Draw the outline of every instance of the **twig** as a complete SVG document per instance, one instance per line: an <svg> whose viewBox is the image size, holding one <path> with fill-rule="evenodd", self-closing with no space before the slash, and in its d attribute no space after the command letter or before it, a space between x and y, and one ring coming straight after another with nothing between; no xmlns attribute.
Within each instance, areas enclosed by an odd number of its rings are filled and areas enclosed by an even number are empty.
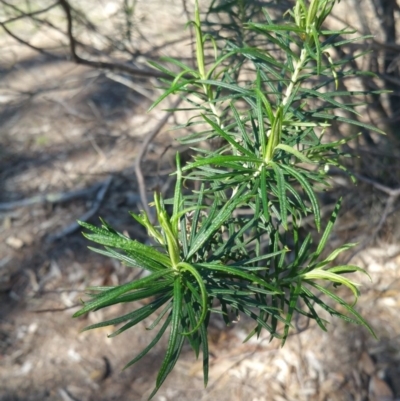
<svg viewBox="0 0 400 401"><path fill-rule="evenodd" d="M62 399L62 401L81 401L81 400L71 395L71 393L66 389L60 388L59 387L58 392Z"/></svg>
<svg viewBox="0 0 400 401"><path fill-rule="evenodd" d="M67 37L68 40L68 34L59 28L49 21L45 19L38 18L36 15L48 11L51 7L28 14L24 14L23 11L14 6L8 5L13 8L22 14L17 18L22 18L29 17L31 20L43 25L51 28L57 32ZM75 38L75 43L85 49L89 50L99 55L104 55L102 52L94 47L82 42ZM59 1L57 0L52 7L59 6ZM86 26L90 29L93 29L90 23ZM3 22L4 24L10 22L8 19L7 21ZM0 0L0 2L4 2L4 0ZM130 51L129 54L133 54ZM110 40L107 36L105 37Z"/></svg>
<svg viewBox="0 0 400 401"><path fill-rule="evenodd" d="M365 182L373 186L382 192L388 195L385 207L380 219L377 225L371 234L358 246L356 251L351 254L345 263L349 263L353 257L357 255L361 250L365 249L366 246L376 238L383 226L387 218L390 214L394 204L400 195L400 188L394 189L390 188L379 183L371 179L357 174L353 175L360 180Z"/></svg>
<svg viewBox="0 0 400 401"><path fill-rule="evenodd" d="M150 100L153 103L155 99L153 97L151 93L140 85L136 84L127 78L111 72L107 72L109 73L106 73L106 77L125 86L129 88Z"/></svg>
<svg viewBox="0 0 400 401"><path fill-rule="evenodd" d="M68 26L67 35L69 42L72 60L78 64L85 65L93 68L102 69L118 72L125 72L131 75L145 77L166 78L170 78L170 76L156 70L146 69L146 70L135 67L128 64L117 62L107 62L87 60L79 56L76 51L76 45L78 44L84 47L84 45L75 39L72 33L72 22L71 7L67 0L58 0L56 4L59 4L64 10L67 17ZM20 43L42 54L57 60L63 60L64 58L58 55L49 52L41 48L34 46L27 41L14 34L11 30L7 28L5 24L13 21L9 20L0 23L0 25L6 33ZM37 12L20 16L21 18L28 17L35 19L35 15L47 11L53 7L50 7ZM40 21L40 22L45 23L58 31L58 29L48 22ZM6 4L3 0L2 3ZM14 8L18 10L15 6Z"/></svg>
<svg viewBox="0 0 400 401"><path fill-rule="evenodd" d="M357 248L347 259L344 264L347 264L360 252L364 249L365 249L367 245L373 241L379 233L383 226L388 216L389 215L394 203L398 196L389 196L386 202L385 208L379 221L376 227L373 231Z"/></svg>
<svg viewBox="0 0 400 401"><path fill-rule="evenodd" d="M109 176L103 183L100 189L97 194L96 198L93 203L93 205L89 211L88 211L79 218L80 221L86 221L90 219L98 210L103 200L112 181L113 176ZM80 226L76 221L68 226L57 233L49 236L46 241L51 243L56 241L66 236L71 234L77 230Z"/></svg>
<svg viewBox="0 0 400 401"><path fill-rule="evenodd" d="M0 22L0 25L6 33L20 43L42 54L55 59L61 60L62 58L46 51L33 45L32 45L28 42L22 39L17 36L6 27L5 24Z"/></svg>
<svg viewBox="0 0 400 401"><path fill-rule="evenodd" d="M376 238L382 228L388 217L392 212L393 207L396 201L400 196L400 188L393 189L382 184L374 180L356 173L348 172L359 180L371 185L380 191L388 195L386 202L385 207L381 216L378 223L372 232L357 248L348 258L345 262L347 264L361 251L372 241ZM329 171L331 175L349 175L345 172L337 168L333 168Z"/></svg>
<svg viewBox="0 0 400 401"><path fill-rule="evenodd" d="M331 176L332 175L353 176L358 179L373 186L382 192L383 192L392 197L393 197L397 198L400 194L400 187L396 189L393 189L384 185L383 185L378 182L374 180L364 176L357 173L354 173L348 170L348 173L340 169L336 168L330 168L329 172Z"/></svg>
<svg viewBox="0 0 400 401"><path fill-rule="evenodd" d="M30 312L35 313L40 313L57 312L61 312L76 308L77 307L81 307L82 305L82 303L78 303L80 304L74 304L74 305L61 308L51 308L45 309L33 310Z"/></svg>
<svg viewBox="0 0 400 401"><path fill-rule="evenodd" d="M19 19L31 17L44 13L51 10L53 8L57 6L58 2L56 2L43 9L28 13L25 13L17 7L3 0L0 1L0 2L16 11L20 13L20 15L11 18L5 21L1 21L0 23L3 24L8 24L19 20Z"/></svg>
<svg viewBox="0 0 400 401"><path fill-rule="evenodd" d="M153 130L146 134L144 140L136 158L135 163L135 171L138 182L139 187L139 191L142 205L148 215L151 216L151 212L148 203L146 187L145 182L141 168L141 163L146 153L148 147L151 142L157 135L161 130L167 122L169 118L173 113L172 111L166 113ZM180 98L172 105L172 109L175 109L181 103L182 99Z"/></svg>
<svg viewBox="0 0 400 401"><path fill-rule="evenodd" d="M96 183L90 187L71 191L67 192L55 193L51 193L42 195L38 195L33 197L16 201L0 203L0 211L11 210L17 208L31 206L38 203L61 203L69 201L76 198L84 197L89 195L103 185L103 183Z"/></svg>
<svg viewBox="0 0 400 401"><path fill-rule="evenodd" d="M390 188L379 183L373 180L358 174L353 174L354 176L362 181L363 181L372 185L376 188L385 193L391 197L396 197L400 196L400 188L394 189Z"/></svg>
<svg viewBox="0 0 400 401"><path fill-rule="evenodd" d="M113 71L121 71L126 72L132 75L147 77L170 78L170 76L155 70L143 70L129 65L116 62L110 63L111 62L94 61L88 60L81 57L77 54L76 47L77 42L73 35L73 26L71 10L71 6L67 0L59 0L59 4L63 9L66 15L67 19L67 32L69 40L70 51L72 59L78 64L86 65L92 67L92 68L105 69Z"/></svg>
<svg viewBox="0 0 400 401"><path fill-rule="evenodd" d="M56 98L58 97L51 98L46 96L45 98L44 96L44 100L51 102L53 102L59 105L65 109L67 116L68 114L70 115L78 118L84 121L93 121L93 117L87 116L86 114L82 113L81 113L72 107L67 104L66 102L61 99Z"/></svg>
<svg viewBox="0 0 400 401"><path fill-rule="evenodd" d="M189 11L188 10L186 0L182 0L183 10L187 20L187 23L189 26L190 39L191 53L192 57L191 58L192 67L195 67L195 58L194 56L196 52L195 51L194 44L195 42L193 30L193 24L190 24L191 19L191 15Z"/></svg>

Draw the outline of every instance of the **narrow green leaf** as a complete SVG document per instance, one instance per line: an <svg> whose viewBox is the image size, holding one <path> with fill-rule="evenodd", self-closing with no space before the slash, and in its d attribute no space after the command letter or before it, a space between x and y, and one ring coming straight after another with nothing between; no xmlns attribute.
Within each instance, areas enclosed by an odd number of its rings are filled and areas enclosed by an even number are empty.
<svg viewBox="0 0 400 401"><path fill-rule="evenodd" d="M212 223L210 227L204 231L200 232L196 237L190 247L188 258L192 256L208 241L215 231L219 229L224 222L229 218L232 213L240 204L245 203L248 197L242 197L238 196L238 197L231 200L222 207L214 218Z"/></svg>
<svg viewBox="0 0 400 401"><path fill-rule="evenodd" d="M343 285L347 287L352 291L356 301L359 295L359 291L357 287L360 285L338 274L334 273L330 271L319 269L314 269L301 275L307 280L325 280L329 281L333 283L338 283Z"/></svg>
<svg viewBox="0 0 400 401"><path fill-rule="evenodd" d="M158 374L156 383L157 390L165 379L169 372L171 361L176 357L174 354L175 348L178 341L178 337L181 337L179 332L183 294L182 293L182 289L181 276L176 276L174 283L174 292L172 312L171 323L171 327L169 339L167 346L167 350L161 367Z"/></svg>
<svg viewBox="0 0 400 401"><path fill-rule="evenodd" d="M287 222L287 208L286 187L285 182L284 175L279 165L275 163L271 162L269 164L273 167L277 184L278 193L278 197L280 208L280 214L282 222L282 226L287 230L288 229Z"/></svg>
<svg viewBox="0 0 400 401"><path fill-rule="evenodd" d="M167 75L169 75L174 78L176 75L176 73L174 72L169 70L160 64L154 61L148 61L148 63L158 70L159 70Z"/></svg>
<svg viewBox="0 0 400 401"><path fill-rule="evenodd" d="M223 166L229 163L234 162L239 163L235 167L238 169L246 163L261 163L260 159L254 156L251 157L247 156L225 155L216 156L207 158L203 158L189 164L182 168L183 171L191 170L200 166L212 164L219 165ZM244 171L245 169L243 166L242 168Z"/></svg>
<svg viewBox="0 0 400 401"><path fill-rule="evenodd" d="M162 296L150 303L128 314L111 319L88 326L83 329L82 332L94 329L118 324L129 320L130 322L117 331L107 337L113 337L132 327L153 313L171 297L171 293Z"/></svg>
<svg viewBox="0 0 400 401"><path fill-rule="evenodd" d="M184 81L179 83L176 83L168 89L154 102L153 103L148 110L149 113L152 110L160 103L166 98L170 95L180 91L183 88L188 85L196 81L194 79L190 80L188 80L184 79Z"/></svg>
<svg viewBox="0 0 400 401"><path fill-rule="evenodd" d="M197 271L195 267L185 262L180 262L177 267L182 270L189 272L193 276L197 282L199 286L201 295L201 305L202 311L198 321L195 327L193 327L191 331L182 333L184 335L190 335L197 331L204 321L207 315L208 311L208 296L207 291L202 278L198 271Z"/></svg>
<svg viewBox="0 0 400 401"><path fill-rule="evenodd" d="M204 387L206 387L208 383L209 367L209 354L208 343L207 330L205 324L203 323L200 327L201 342L202 346L203 360L203 375Z"/></svg>
<svg viewBox="0 0 400 401"><path fill-rule="evenodd" d="M327 312L332 316L337 317L347 322L358 325L359 324L358 320L351 317L340 312L339 312L327 304L321 296L321 294L316 295L311 292L310 290L305 287L303 287L303 293L311 300L316 304ZM309 282L308 284L315 287L316 283Z"/></svg>
<svg viewBox="0 0 400 401"><path fill-rule="evenodd" d="M338 274L351 273L358 271L359 272L366 274L370 279L372 282L372 279L368 272L364 269L357 266L351 265L338 265L340 266L335 266L331 268L328 269L330 272Z"/></svg>
<svg viewBox="0 0 400 401"><path fill-rule="evenodd" d="M163 265L171 267L171 262L167 255L161 253L157 251L153 248L149 246L139 243L138 241L123 237L112 233L107 230L96 227L85 222L77 221L80 225L94 232L96 234L92 234L82 233L85 237L94 242L107 246L122 249L126 251L131 251L136 252L143 255L151 258Z"/></svg>
<svg viewBox="0 0 400 401"><path fill-rule="evenodd" d="M183 70L189 72L190 72L195 76L198 74L196 70L193 69L189 66L185 64L181 61L177 59L171 57L165 56L160 57L161 62L162 61L165 61L175 65L179 67Z"/></svg>
<svg viewBox="0 0 400 401"><path fill-rule="evenodd" d="M213 129L236 149L243 154L246 155L251 158L254 158L254 154L250 151L246 149L242 146L233 138L227 133L222 130L219 126L210 119L204 115L202 113L202 116L207 123L212 126Z"/></svg>
<svg viewBox="0 0 400 401"><path fill-rule="evenodd" d="M280 149L295 156L296 157L300 160L306 163L312 164L316 163L315 162L306 157L306 156L294 148L290 146L283 144L278 144L276 147L276 149Z"/></svg>
<svg viewBox="0 0 400 401"><path fill-rule="evenodd" d="M306 31L296 25L289 24L285 25L268 24L256 23L247 23L246 25L250 28L256 28L263 31L275 32L284 31L300 33L306 33Z"/></svg>
<svg viewBox="0 0 400 401"><path fill-rule="evenodd" d="M195 209L191 225L190 234L189 244L188 246L189 248L191 243L192 244L195 237L198 231L199 220L201 208L202 203L203 205L204 191L204 184L201 184L200 190L198 196L197 204L197 208ZM187 255L186 253L186 257L187 259Z"/></svg>
<svg viewBox="0 0 400 401"><path fill-rule="evenodd" d="M312 112L312 117L325 119L339 121L347 123L353 125L359 126L368 130L370 130L379 133L386 136L385 132L381 130L375 126L374 125L358 121L359 120L350 119L348 118L330 114L326 113L317 112L313 113Z"/></svg>
<svg viewBox="0 0 400 401"><path fill-rule="evenodd" d="M92 247L87 248L95 252L121 261L125 265L131 267L142 268L149 271L154 272L158 271L165 270L166 267L155 261L153 259L144 257L143 255L132 252L127 255L124 255L117 252L110 248L106 247L106 250L104 250Z"/></svg>
<svg viewBox="0 0 400 401"><path fill-rule="evenodd" d="M242 54L247 57L253 59L257 59L262 60L265 64L270 65L276 67L280 69L284 69L285 65L275 58L269 55L263 50L258 49L253 47L246 47L242 48L236 47L235 50L238 53Z"/></svg>
<svg viewBox="0 0 400 401"><path fill-rule="evenodd" d="M193 266L196 266L202 267L231 275L235 276L240 277L249 281L252 283L256 283L272 291L276 294L282 294L282 291L272 285L268 283L263 279L253 274L249 274L231 266L225 266L217 264L207 263L198 263Z"/></svg>
<svg viewBox="0 0 400 401"><path fill-rule="evenodd" d="M298 279L296 284L291 286L289 296L290 298L288 311L286 316L286 320L283 337L282 340L282 345L283 347L285 343L288 336L290 327L290 323L292 319L293 314L296 308L296 306L299 296L301 292L301 279Z"/></svg>
<svg viewBox="0 0 400 401"><path fill-rule="evenodd" d="M269 120L270 125L272 125L275 119L272 108L270 103L266 97L262 92L260 88L256 88L257 98L259 98L264 106Z"/></svg>
<svg viewBox="0 0 400 401"><path fill-rule="evenodd" d="M335 223L341 206L342 198L340 198L336 204L335 208L332 213L332 214L319 243L317 249L313 255L312 254L311 263L313 263L320 256L326 245L333 228Z"/></svg>
<svg viewBox="0 0 400 401"><path fill-rule="evenodd" d="M282 250L277 252L273 252L265 255L258 256L240 263L247 264L259 262L259 261L272 258L283 253L285 253L289 251L289 249L284 249Z"/></svg>
<svg viewBox="0 0 400 401"><path fill-rule="evenodd" d="M168 375L173 369L181 353L184 342L186 338L185 336L181 335L178 334L178 338L175 345L174 349L172 351L172 355L169 361L166 365L164 372L162 376L158 375L155 389L153 391L149 396L149 400L153 398L153 397L159 389L167 377Z"/></svg>
<svg viewBox="0 0 400 401"><path fill-rule="evenodd" d="M164 280L151 284L149 288L140 289L118 297L110 301L104 306L95 310L97 310L117 304L122 303L129 303L147 298L150 298L156 296L160 296L168 293L172 296L172 290L171 290L173 282L173 277L169 280ZM99 296L100 294L96 294Z"/></svg>
<svg viewBox="0 0 400 401"><path fill-rule="evenodd" d="M315 310L315 309L308 298L304 296L302 298L304 302L310 311L311 313L312 318L316 321L319 326L323 331L327 332L327 327L326 329L325 323L320 317ZM302 292L303 290L304 286L303 288L302 286Z"/></svg>
<svg viewBox="0 0 400 401"><path fill-rule="evenodd" d="M196 315L197 309L196 309L198 305L195 303L191 293L186 291L184 298L184 302L182 312L183 316L181 320L182 329L184 330L186 329L190 330L190 327L195 327L197 323ZM200 344L201 340L200 335L198 331L197 331L191 335L186 336L186 337L195 353L196 359L198 358L200 351Z"/></svg>
<svg viewBox="0 0 400 401"><path fill-rule="evenodd" d="M252 142L246 131L246 129L244 123L241 118L238 112L234 106L232 102L231 101L230 106L232 111L236 122L237 127L238 127L243 139L244 143L245 143L249 146L252 145Z"/></svg>
<svg viewBox="0 0 400 401"><path fill-rule="evenodd" d="M321 91L321 92L312 89L306 88L299 88L299 91L308 94L327 102L340 109L345 110L353 114L360 116L360 114L352 107L347 106L347 105L342 102L339 102L333 99L333 96L339 96L338 92L334 92L326 93ZM304 95L298 97L301 99L304 98ZM350 96L350 93L347 93L347 96Z"/></svg>
<svg viewBox="0 0 400 401"><path fill-rule="evenodd" d="M238 85L234 84L230 84L222 81L210 80L199 80L198 83L202 84L206 84L231 90L235 92L238 92L244 95L250 96L252 95L251 91Z"/></svg>
<svg viewBox="0 0 400 401"><path fill-rule="evenodd" d="M118 335L142 321L146 318L152 314L161 306L171 298L169 294L166 296L161 297L147 305L146 305L134 312L134 313L130 319L131 320L119 329L108 336L110 338L114 337ZM102 326L97 326L100 327Z"/></svg>
<svg viewBox="0 0 400 401"><path fill-rule="evenodd" d="M281 164L281 168L285 170L290 175L297 179L297 180L303 188L307 194L310 200L313 210L316 227L319 232L320 229L320 222L321 218L319 204L317 199L311 186L308 181L304 178L302 174L297 171L293 168L283 164Z"/></svg>
<svg viewBox="0 0 400 401"><path fill-rule="evenodd" d="M322 286L315 283L310 283L310 284L323 293L328 296L341 305L350 313L354 316L355 316L356 320L358 323L366 328L374 338L377 338L376 335L371 327L363 317L351 306L342 299L331 292Z"/></svg>
<svg viewBox="0 0 400 401"><path fill-rule="evenodd" d="M174 274L173 270L167 270L166 270L153 273L148 276L114 288L104 292L98 296L95 300L86 302L85 306L74 314L73 317L78 317L92 310L102 307L106 305L115 298L127 292L146 287L150 283L154 282L159 279Z"/></svg>
<svg viewBox="0 0 400 401"><path fill-rule="evenodd" d="M293 261L293 265L295 268L304 263L308 256L309 251L311 244L311 233L308 233L301 246L296 257L294 263Z"/></svg>
<svg viewBox="0 0 400 401"><path fill-rule="evenodd" d="M231 305L247 315L248 316L257 322L261 327L266 329L271 335L271 336L282 339L281 335L277 333L271 325L267 324L267 322L262 319L255 313L250 309L246 307L247 303L248 302L244 303L239 302L235 297L235 299L228 296L224 296L223 299L225 300Z"/></svg>
<svg viewBox="0 0 400 401"><path fill-rule="evenodd" d="M316 268L320 268L325 266L329 263L333 261L339 254L347 250L352 248L358 244L349 243L351 244L345 244L341 246L336 249L326 258L322 261L317 264L316 267Z"/></svg>
<svg viewBox="0 0 400 401"><path fill-rule="evenodd" d="M265 154L267 145L266 144L267 140L265 128L263 106L263 102L261 96L261 80L259 71L257 71L257 78L256 83L257 87L255 92L257 104L256 114L258 123L258 136L261 146L261 152L263 155ZM270 122L271 126L274 124L275 120L274 117Z"/></svg>
<svg viewBox="0 0 400 401"><path fill-rule="evenodd" d="M163 335L171 321L171 316L169 316L165 321L163 325L157 334L153 339L136 357L126 364L122 370L124 370L131 366L137 362L145 356L149 351L153 349L155 345L156 345Z"/></svg>
<svg viewBox="0 0 400 401"><path fill-rule="evenodd" d="M173 217L178 216L179 212L181 211L183 202L182 197L182 172L179 151L176 154L176 180L174 196L173 203ZM178 235L179 229L179 218L173 225L172 223L172 229L175 237L179 236Z"/></svg>
<svg viewBox="0 0 400 401"><path fill-rule="evenodd" d="M270 221L269 202L268 200L267 183L266 167L264 163L261 166L260 183L260 187L262 206L263 215L265 219L266 223Z"/></svg>
<svg viewBox="0 0 400 401"><path fill-rule="evenodd" d="M268 29L263 30L263 29L256 27L253 23L251 27L249 24L249 28L256 30L259 30L264 31L264 35L266 40L271 43L275 44L281 49L282 49L285 54L289 55L295 59L298 59L298 55L296 55L296 53L292 51L290 47L281 40L280 40L278 36L276 37L273 36L268 33Z"/></svg>
<svg viewBox="0 0 400 401"><path fill-rule="evenodd" d="M154 321L149 327L146 327L146 330L153 330L158 324L162 319L169 310L170 312L173 302L171 299L171 301L167 303L167 304ZM171 297L172 295L172 290L171 292Z"/></svg>

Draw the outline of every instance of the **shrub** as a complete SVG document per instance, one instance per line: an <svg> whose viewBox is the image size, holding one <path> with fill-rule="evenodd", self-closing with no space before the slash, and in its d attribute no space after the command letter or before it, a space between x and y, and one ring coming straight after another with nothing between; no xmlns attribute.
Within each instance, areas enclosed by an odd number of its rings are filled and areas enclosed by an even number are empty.
<svg viewBox="0 0 400 401"><path fill-rule="evenodd" d="M125 366L131 366L149 352L169 328L167 348L151 399L176 364L186 339L197 357L202 353L205 385L208 379L208 355L207 330L211 313L220 313L228 326L232 316L244 314L254 321L254 327L247 336L247 340L264 329L284 344L291 328L294 314L301 314L316 321L322 330L327 330L327 321L320 316L321 310L352 323L364 325L373 335L372 329L354 308L359 292L357 285L346 274L362 270L356 266L335 264L335 257L355 244L342 245L326 256L324 251L340 208L340 199L325 227L321 230L321 216L318 192L327 187L330 165L344 169L340 162L341 146L354 138L332 141L326 134L332 121L340 121L376 131L380 130L355 119L344 118L340 111L356 114L355 107L361 103L345 104L335 99L339 94L354 98L364 92L337 92L339 81L363 72L347 69L348 60L332 60L330 50L355 40L342 38L355 33L349 30L329 31L322 27L336 0L300 0L278 21L263 8L261 16L254 4L238 0L229 2L213 1L202 25L197 1L194 20L190 22L195 32L196 70L176 59L164 58L163 64L151 63L168 78L162 79L164 94L152 105L151 110L171 94L178 94L196 114L183 128L195 128L195 133L179 139L197 152L194 160L182 166L178 154L176 158L176 183L173 199L164 200L157 191L153 196L157 222L153 224L146 212L131 216L146 229L156 245L148 246L119 233L103 220L101 228L82 222L88 239L106 248L93 250L135 268L147 270L150 275L119 286L90 288L90 297L74 317L116 304L148 299L146 304L125 315L89 326L85 330L123 323L110 337L116 336L152 315L157 316L148 328L156 332L152 342ZM210 14L225 11L235 18L236 24L228 24L229 35L218 35ZM311 233L301 236L302 218L313 216L316 231L321 232L319 242L313 246ZM336 286L346 286L356 298L351 305L337 294ZM200 182L198 189L186 190L192 180ZM197 144L212 140L213 146L203 147ZM332 307L332 301L340 306L341 313Z"/></svg>

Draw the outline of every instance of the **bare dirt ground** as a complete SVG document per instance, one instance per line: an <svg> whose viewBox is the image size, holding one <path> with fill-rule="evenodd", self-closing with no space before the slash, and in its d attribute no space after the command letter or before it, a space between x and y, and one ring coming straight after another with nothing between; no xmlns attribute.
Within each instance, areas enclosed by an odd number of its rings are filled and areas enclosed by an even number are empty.
<svg viewBox="0 0 400 401"><path fill-rule="evenodd" d="M82 319L71 319L87 286L123 283L134 278L137 272L90 252L79 230L64 231L95 206L100 191L107 190L90 221L97 222L97 216L103 217L117 229L143 241L147 237L129 215L128 211L138 211L141 206L134 163L145 137L165 115L161 110L147 114L146 110L156 96L156 81L139 79L130 80L130 87L117 82L104 72L77 65L71 62L52 59L24 47L2 32L0 36L0 252L0 401L36 401L47 400L78 401L145 400L152 390L166 344L162 341L144 360L124 371L120 369L149 342L148 321L113 339L106 338L112 328L79 333L84 326L122 312L122 306L92 313ZM230 328L225 328L216 317L212 322L209 336L211 356L210 382L206 390L203 386L201 364L189 351L185 354L154 399L158 401L177 400L236 401L400 401L400 274L399 213L394 209L383 226L379 238L359 253L351 262L367 269L373 281L360 276L362 296L359 301L359 310L376 331L378 341L359 328L334 320L327 334L299 319L296 330L282 350L277 342L269 343L267 337L242 344L247 329L245 320ZM180 0L163 3L152 0L140 0L136 10L143 32L136 39L142 49L169 41L159 52L174 56L189 52L188 40L173 44L183 33L185 18ZM340 220L332 242L353 241L374 228L383 212L386 198L366 184L359 185L357 192L351 190L337 177L337 191L343 194L347 212ZM172 156L178 147L175 131L168 131L176 122L172 117L150 146L142 167L148 188L160 187L167 192L173 183L168 174L173 171ZM114 2L102 2L103 15L95 9L95 19L112 12ZM50 194L69 194L78 190L84 191L73 198L61 200ZM32 36L32 40L41 43L50 39L41 31ZM388 158L394 169L399 169L398 158ZM37 200L23 207L17 203L22 200ZM161 20L163 31L157 30Z"/></svg>

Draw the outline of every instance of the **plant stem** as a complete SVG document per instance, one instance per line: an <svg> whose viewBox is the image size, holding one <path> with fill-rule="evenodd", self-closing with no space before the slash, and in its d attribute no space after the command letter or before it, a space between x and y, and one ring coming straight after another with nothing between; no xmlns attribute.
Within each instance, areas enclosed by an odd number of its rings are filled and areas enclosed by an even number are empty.
<svg viewBox="0 0 400 401"><path fill-rule="evenodd" d="M270 135L268 139L268 143L264 160L268 164L272 159L276 146L280 144L281 138L282 123L284 119L283 110L287 103L291 97L301 71L302 70L307 59L307 51L305 47L304 47L301 52L299 60L295 64L294 72L293 73L290 84L287 88L281 104L277 109L275 120L272 126Z"/></svg>
<svg viewBox="0 0 400 401"><path fill-rule="evenodd" d="M303 48L301 52L299 60L295 63L295 66L291 81L289 85L286 90L282 103L282 106L285 106L287 103L292 94L295 85L298 79L298 77L304 65L307 58L307 52L306 48Z"/></svg>

